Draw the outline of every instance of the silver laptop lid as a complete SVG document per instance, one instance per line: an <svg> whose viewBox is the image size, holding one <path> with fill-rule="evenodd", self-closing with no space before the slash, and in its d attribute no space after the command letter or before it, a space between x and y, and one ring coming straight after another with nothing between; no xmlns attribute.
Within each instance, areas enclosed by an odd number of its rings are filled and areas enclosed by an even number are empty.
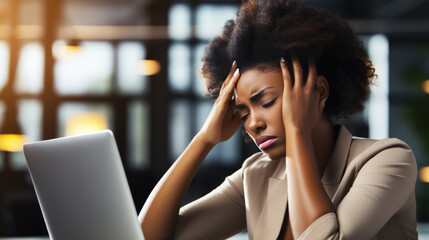
<svg viewBox="0 0 429 240"><path fill-rule="evenodd" d="M33 183L49 234L51 239L68 240L85 239L116 240L120 239L135 240L144 239L140 226L137 219L137 215L113 133L108 130L93 133L31 143L24 145L24 152Z"/></svg>

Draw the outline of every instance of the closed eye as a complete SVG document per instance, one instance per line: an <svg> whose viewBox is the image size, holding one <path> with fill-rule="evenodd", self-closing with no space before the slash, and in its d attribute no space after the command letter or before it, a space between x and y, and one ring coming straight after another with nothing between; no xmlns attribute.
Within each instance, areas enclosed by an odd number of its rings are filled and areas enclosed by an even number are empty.
<svg viewBox="0 0 429 240"><path fill-rule="evenodd" d="M279 97L277 97L271 101L267 103L262 105L263 107L267 108L273 105L277 99Z"/></svg>
<svg viewBox="0 0 429 240"><path fill-rule="evenodd" d="M249 114L247 114L241 117L241 121L244 122L248 119Z"/></svg>

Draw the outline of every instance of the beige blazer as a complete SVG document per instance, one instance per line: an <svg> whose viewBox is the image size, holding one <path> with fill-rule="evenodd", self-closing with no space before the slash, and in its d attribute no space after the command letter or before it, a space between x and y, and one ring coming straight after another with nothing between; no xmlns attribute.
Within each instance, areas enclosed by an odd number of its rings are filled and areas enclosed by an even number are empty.
<svg viewBox="0 0 429 240"><path fill-rule="evenodd" d="M345 127L340 127L336 144L322 179L323 186L331 199L336 211L322 216L309 226L299 239L382 239L391 240L417 239L416 222L415 185L417 170L414 155L405 143L397 139L374 140L352 137ZM226 179L221 185L205 196L181 208L176 231L175 239L223 239L247 229L250 239L276 239L280 231L287 204L287 186L286 165L284 160L275 161L268 159L263 153L256 153L245 161L240 169Z"/></svg>

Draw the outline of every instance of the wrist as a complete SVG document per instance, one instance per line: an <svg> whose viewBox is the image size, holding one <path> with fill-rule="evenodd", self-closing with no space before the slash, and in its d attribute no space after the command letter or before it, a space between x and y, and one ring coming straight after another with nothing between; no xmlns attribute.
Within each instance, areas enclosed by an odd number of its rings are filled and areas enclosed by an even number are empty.
<svg viewBox="0 0 429 240"><path fill-rule="evenodd" d="M307 127L293 125L291 124L286 124L285 127L285 132L286 136L298 136L296 135L303 136L311 136L311 129Z"/></svg>
<svg viewBox="0 0 429 240"><path fill-rule="evenodd" d="M206 132L201 131L197 133L194 138L194 141L201 142L199 143L203 144L208 147L212 148L218 143L208 137Z"/></svg>

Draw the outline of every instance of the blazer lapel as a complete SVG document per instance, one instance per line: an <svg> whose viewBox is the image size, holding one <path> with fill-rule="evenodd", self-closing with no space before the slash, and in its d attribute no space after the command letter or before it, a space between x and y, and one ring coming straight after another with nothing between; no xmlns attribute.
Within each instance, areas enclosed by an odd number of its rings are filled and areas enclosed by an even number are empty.
<svg viewBox="0 0 429 240"><path fill-rule="evenodd" d="M254 239L276 239L281 229L284 217L287 204L287 180L285 176L285 167L283 162L283 166L280 167L281 171L279 171L275 177L271 177L269 180L267 195L257 226L254 232Z"/></svg>
<svg viewBox="0 0 429 240"><path fill-rule="evenodd" d="M331 200L332 200L335 193L344 174L349 156L350 148L352 140L352 135L344 126L340 126L336 142L327 166L322 177L322 183L327 193Z"/></svg>
<svg viewBox="0 0 429 240"><path fill-rule="evenodd" d="M284 160L279 160L281 161L276 170L269 179L266 200L265 198L263 209L258 220L258 223L254 231L252 239L276 239L280 232L286 209L288 196L287 191L286 165ZM352 140L352 136L348 130L343 126L340 127L335 146L330 158L328 165L322 177L322 183L328 195L332 200L343 176L347 163Z"/></svg>

